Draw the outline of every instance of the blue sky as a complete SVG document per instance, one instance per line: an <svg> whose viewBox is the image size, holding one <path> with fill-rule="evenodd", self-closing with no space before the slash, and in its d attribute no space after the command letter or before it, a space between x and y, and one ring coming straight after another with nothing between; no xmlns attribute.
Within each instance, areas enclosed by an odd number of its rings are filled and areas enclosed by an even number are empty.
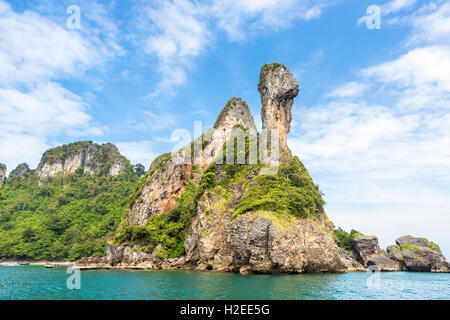
<svg viewBox="0 0 450 320"><path fill-rule="evenodd" d="M256 122L260 125L260 100L257 86L260 68L265 62L285 63L298 80L301 92L294 105L292 129L288 139L289 146L305 164L325 195L328 215L336 225L379 236L382 246L393 243L395 238L405 234L424 236L439 243L446 255L450 256L450 5L447 1L392 0L312 1L308 0L110 1L0 1L0 161L7 164L9 171L24 160L36 168L43 150L60 144L82 140L116 143L122 153L132 160L148 166L156 155L173 150L172 132L179 127L193 131L194 120L201 120L205 129L212 126L221 109L232 96L242 97L249 105ZM367 29L365 14L370 5L380 6L381 29ZM69 30L66 24L69 5L78 5L81 13L81 29Z"/></svg>

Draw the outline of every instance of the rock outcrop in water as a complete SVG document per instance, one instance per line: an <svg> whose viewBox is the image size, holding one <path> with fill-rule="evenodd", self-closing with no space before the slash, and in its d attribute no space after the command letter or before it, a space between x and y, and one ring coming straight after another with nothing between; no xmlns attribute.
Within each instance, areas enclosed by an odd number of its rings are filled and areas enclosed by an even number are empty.
<svg viewBox="0 0 450 320"><path fill-rule="evenodd" d="M373 236L361 236L353 239L353 248L356 254L356 258L360 263L366 267L369 259L375 256L381 252L379 246L377 237Z"/></svg>
<svg viewBox="0 0 450 320"><path fill-rule="evenodd" d="M338 247L333 238L333 227L324 210L324 202L319 190L298 158L292 156L287 144L287 135L290 131L291 111L294 99L299 93L298 84L285 65L269 64L262 68L258 89L261 95L263 129L273 129L278 130L283 159L273 171L267 171L267 165L261 163L240 165L236 159L239 152L229 147L234 140L236 130L244 133L246 147L259 136L247 105L241 98L232 98L221 112L213 128L186 147L175 153L163 155L155 159L146 175L141 181L132 199L129 211L113 241L106 246L106 257L83 259L76 263L81 268L188 269L272 274L277 273L330 272L362 271L373 265L384 271L419 270L421 265L417 260L414 265L410 260L409 248L403 248L400 256L380 249L376 237L358 236L353 242L353 254ZM441 252L434 249L434 253L422 252L422 262L430 266L427 271L445 270L446 265L443 255L439 261L437 254ZM222 160L231 153L232 162L224 164ZM250 151L245 149L245 157L249 158Z"/></svg>
<svg viewBox="0 0 450 320"><path fill-rule="evenodd" d="M354 248L357 259L366 267L376 266L376 269L380 271L411 271L434 272L449 272L449 266L438 245L423 238L417 238L410 236L406 236L396 239L396 245L388 246L387 250L380 250L378 243L378 238L364 236L354 240Z"/></svg>
<svg viewBox="0 0 450 320"><path fill-rule="evenodd" d="M191 144L201 143L200 153L193 153L190 161L178 162L190 152L183 148L179 153L162 155L154 161L136 193L125 222L120 238L123 242L107 245L106 265L113 267L138 268L184 268L200 270L230 271L246 273L344 272L348 270L363 270L363 266L339 249L332 237L332 226L323 209L323 202L320 193L302 164L292 156L287 144L287 134L290 130L292 101L299 94L298 83L284 65L272 64L263 67L258 88L261 94L263 128L279 130L280 149L286 154L280 173L275 172L268 177L263 174L264 165L221 164L219 156L224 156L225 144L232 142L236 128L242 129L250 140L258 137L253 119L245 102L239 98L232 98L221 112L213 128ZM180 204L175 200L186 192L185 186L190 180L202 190L195 198L195 214L190 223L184 242L184 255L172 258L161 257L161 250L165 245L145 236L138 240L136 234L144 234L153 227L148 224L151 218L161 215L180 215L172 211ZM213 176L216 182L204 191L203 182L206 175ZM277 199L262 200L272 189L274 194L282 192ZM290 212L291 209L277 210L278 205L284 208L298 206L297 212ZM263 190L253 202L251 193L259 189ZM89 268L89 262L81 261L79 265ZM306 203L305 194L312 203ZM285 189L278 186L285 183Z"/></svg>
<svg viewBox="0 0 450 320"><path fill-rule="evenodd" d="M315 221L294 218L283 228L274 224L271 218L256 215L251 217L244 216L226 224L225 228L227 232L227 243L231 249L233 265L242 273L248 272L269 273L330 272L342 272L347 270L345 262L341 257L339 249L329 235L321 229Z"/></svg>

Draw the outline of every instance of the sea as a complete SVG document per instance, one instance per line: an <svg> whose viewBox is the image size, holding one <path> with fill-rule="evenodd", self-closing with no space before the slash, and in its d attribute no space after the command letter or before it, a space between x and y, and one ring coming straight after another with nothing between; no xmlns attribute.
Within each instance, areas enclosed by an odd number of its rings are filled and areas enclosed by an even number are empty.
<svg viewBox="0 0 450 320"><path fill-rule="evenodd" d="M364 299L375 300L386 299L403 300L420 299L433 300L450 299L450 274L403 272L382 273L378 272L352 272L344 274L300 274L278 275L243 275L232 273L198 272L194 271L169 271L165 270L151 271L109 270L97 270L81 271L69 268L45 268L41 266L0 266L0 300L112 300L116 299L127 300L145 299L150 300L205 300L220 299L245 300L358 300Z"/></svg>

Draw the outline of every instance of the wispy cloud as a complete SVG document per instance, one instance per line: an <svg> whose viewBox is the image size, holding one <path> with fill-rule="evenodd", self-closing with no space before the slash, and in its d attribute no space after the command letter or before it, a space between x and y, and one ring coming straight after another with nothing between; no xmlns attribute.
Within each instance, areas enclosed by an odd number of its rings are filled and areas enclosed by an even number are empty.
<svg viewBox="0 0 450 320"><path fill-rule="evenodd" d="M327 94L327 97L335 97L342 98L357 97L364 93L366 89L367 91L368 86L367 84L355 82L349 82L335 89L331 92Z"/></svg>
<svg viewBox="0 0 450 320"><path fill-rule="evenodd" d="M417 0L392 0L379 6L380 10L380 14L383 16L389 16L403 10L410 9L416 4ZM362 16L358 21L358 25L365 23L369 17L367 16Z"/></svg>
<svg viewBox="0 0 450 320"><path fill-rule="evenodd" d="M140 4L146 14L145 16L151 23L146 27L152 33L143 42L144 51L156 57L158 62L158 70L161 76L161 80L155 89L148 96L155 97L163 93L172 95L176 93L175 89L186 82L187 77L186 73L192 66L196 57L202 54L213 45L219 35L224 32L230 41L244 41L249 37L269 31L274 32L288 27L296 20L308 20L319 17L324 7L328 5L328 1L292 0L252 0L248 1L228 0L215 0L204 3L196 1L184 0L171 0L167 1L158 1L156 5Z"/></svg>
<svg viewBox="0 0 450 320"><path fill-rule="evenodd" d="M219 28L226 32L230 40L235 41L240 41L244 40L249 36L268 31L276 31L289 26L296 20L308 20L319 17L323 8L327 5L327 1L291 0L252 0L248 1L226 0L214 0L210 10L214 15L214 19L217 19L217 23Z"/></svg>
<svg viewBox="0 0 450 320"><path fill-rule="evenodd" d="M404 9L409 8L417 2L417 0L392 0L381 6L383 14L388 14L395 13L399 11Z"/></svg>
<svg viewBox="0 0 450 320"><path fill-rule="evenodd" d="M415 38L416 42L406 41L398 48L402 53L388 60L360 70L356 79L339 87L326 96L327 101L312 108L302 107L295 112L299 118L288 143L314 173L327 197L331 218L337 223L346 226L359 225L364 231L382 235L391 234L391 243L398 230L385 231L386 220L397 226L402 223L402 232L430 233L448 246L450 245L445 230L435 225L449 224L446 209L450 203L450 71L450 49L447 39L442 36L446 31L435 26L444 26L449 19L448 2L439 5L425 5L403 18L411 28L410 38ZM397 2L390 12L409 7L414 1ZM409 224L403 224L400 217L407 218ZM433 215L433 220L424 219L424 215ZM423 25L427 20L431 23Z"/></svg>
<svg viewBox="0 0 450 320"><path fill-rule="evenodd" d="M144 49L147 53L156 55L159 61L159 65L158 70L163 77L156 90L151 93L150 97L158 96L163 91L174 94L173 87L182 84L186 81L186 69L190 67L191 59L204 51L212 36L208 28L205 16L206 7L200 4L191 2L187 0L177 0L173 1L162 1L155 7L146 7L147 18L153 23L156 33L147 38Z"/></svg>
<svg viewBox="0 0 450 320"><path fill-rule="evenodd" d="M414 30L410 38L410 43L414 44L426 42L427 43L443 43L450 45L450 2L445 2L441 5L436 4L443 1L429 3L431 5L425 6L414 15L408 18L408 22L413 26Z"/></svg>
<svg viewBox="0 0 450 320"><path fill-rule="evenodd" d="M90 116L86 114L86 110L87 106L82 101L80 97L54 83L47 83L39 86L27 92L23 92L13 89L0 89L0 113L2 116L0 120L2 131L6 130L10 132L27 132L37 134L57 133L62 129L77 127L88 124L90 120Z"/></svg>
<svg viewBox="0 0 450 320"><path fill-rule="evenodd" d="M8 4L2 1L0 9L0 28L9 32L0 32L0 81L1 85L31 84L64 75L73 75L96 63L100 58L98 52L84 39L77 32L72 32L34 12L26 11L20 14L13 11Z"/></svg>
<svg viewBox="0 0 450 320"><path fill-rule="evenodd" d="M142 110L138 118L129 118L122 122L119 126L127 130L131 129L135 131L158 131L170 128L174 128L176 124L177 120L177 115L173 113L162 111L163 112L158 112L146 110Z"/></svg>
<svg viewBox="0 0 450 320"><path fill-rule="evenodd" d="M154 150L155 149L155 145L153 141L144 140L145 141L119 142L115 143L119 150L119 152L129 159L133 164L139 163L143 164L147 170L154 158L158 155Z"/></svg>
<svg viewBox="0 0 450 320"><path fill-rule="evenodd" d="M89 135L103 135L104 126L96 124L89 115L90 105L79 96L63 86L59 81L68 78L84 78L86 71L101 67L112 57L123 54L123 50L118 44L115 33L117 29L104 6L94 2L86 2L86 10L81 30L67 30L65 19L47 14L45 16L35 11L26 10L22 12L15 12L7 2L0 0L0 29L6 31L0 33L0 136L2 136L1 155L0 161L5 162L10 168L20 162L36 158L37 150L41 151L48 146L55 136L63 134L70 136ZM42 5L39 9L52 11L51 6ZM20 152L16 152L15 144L25 146ZM55 6L62 6L60 2ZM18 159L19 154L22 158Z"/></svg>

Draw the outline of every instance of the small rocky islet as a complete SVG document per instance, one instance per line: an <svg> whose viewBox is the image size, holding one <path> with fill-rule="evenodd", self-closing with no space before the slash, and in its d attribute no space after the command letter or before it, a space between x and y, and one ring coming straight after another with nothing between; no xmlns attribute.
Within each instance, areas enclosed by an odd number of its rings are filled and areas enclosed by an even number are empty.
<svg viewBox="0 0 450 320"><path fill-rule="evenodd" d="M116 268L139 269L184 269L210 271L271 274L363 271L367 270L396 271L449 272L449 266L438 245L425 239L406 236L400 238L385 250L380 249L377 238L358 233L349 238L344 248L337 239L333 225L326 215L322 195L298 157L292 155L286 142L292 118L291 109L299 90L298 82L284 64L272 63L262 67L258 87L262 104L261 117L263 130L278 130L280 156L278 166L272 174L266 174L270 168L259 159L255 164L237 164L236 154L232 154L235 163L225 164L217 160L227 156L227 144L234 139L237 128L246 133L246 146L261 138L247 104L240 98L232 98L222 110L213 128L188 146L200 144L202 153L191 153L192 148L184 148L176 153L161 155L154 160L149 170L137 183L129 198L126 213L114 231L105 236L106 256L84 257L76 261L76 266L82 269ZM130 162L119 154L114 146L85 143L60 157L56 152L46 152L35 174L39 185L57 174L82 174L101 174L119 176L125 173ZM6 180L6 167L0 164L0 184ZM23 164L14 175L20 176L29 171ZM247 148L245 158L249 157Z"/></svg>

